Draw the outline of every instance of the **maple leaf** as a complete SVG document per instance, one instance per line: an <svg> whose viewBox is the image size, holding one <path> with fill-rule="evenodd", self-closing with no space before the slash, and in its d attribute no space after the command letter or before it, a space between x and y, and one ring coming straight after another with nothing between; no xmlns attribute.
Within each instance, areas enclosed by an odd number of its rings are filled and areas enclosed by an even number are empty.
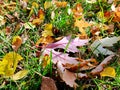
<svg viewBox="0 0 120 90"><path fill-rule="evenodd" d="M110 55L115 53L109 50L104 48L106 45L106 47L110 47L114 45L112 44L118 43L116 42L120 40L120 36L118 37L115 36L110 38L108 37L98 40L96 40L92 43L90 47L92 50L94 54L99 55L97 54L101 53L105 55Z"/></svg>
<svg viewBox="0 0 120 90"><path fill-rule="evenodd" d="M83 29L89 26L91 26L91 24L81 19L82 20L77 20L77 18L74 24L74 26L78 27L80 32L82 33L80 34L86 35L85 29Z"/></svg>

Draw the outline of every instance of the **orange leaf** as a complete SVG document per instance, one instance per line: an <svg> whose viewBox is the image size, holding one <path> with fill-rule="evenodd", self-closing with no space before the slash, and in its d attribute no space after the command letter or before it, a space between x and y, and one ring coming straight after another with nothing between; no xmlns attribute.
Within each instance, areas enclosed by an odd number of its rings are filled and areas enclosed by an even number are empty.
<svg viewBox="0 0 120 90"><path fill-rule="evenodd" d="M63 1L64 2L56 1L55 3L57 7L66 7L67 6L67 2Z"/></svg>
<svg viewBox="0 0 120 90"><path fill-rule="evenodd" d="M116 74L115 69L112 67L108 67L104 69L100 74L101 77L106 77L104 76L113 77L114 78Z"/></svg>
<svg viewBox="0 0 120 90"><path fill-rule="evenodd" d="M21 45L22 43L22 40L20 36L14 36L12 42L12 47L16 52Z"/></svg>
<svg viewBox="0 0 120 90"><path fill-rule="evenodd" d="M72 9L74 16L74 18L81 18L82 16L83 9L80 3L76 4L75 8L73 8L73 11Z"/></svg>
<svg viewBox="0 0 120 90"><path fill-rule="evenodd" d="M85 29L83 29L89 26L91 26L91 24L83 20L77 20L77 18L74 24L74 26L78 27L80 32L82 33L80 34L86 35Z"/></svg>

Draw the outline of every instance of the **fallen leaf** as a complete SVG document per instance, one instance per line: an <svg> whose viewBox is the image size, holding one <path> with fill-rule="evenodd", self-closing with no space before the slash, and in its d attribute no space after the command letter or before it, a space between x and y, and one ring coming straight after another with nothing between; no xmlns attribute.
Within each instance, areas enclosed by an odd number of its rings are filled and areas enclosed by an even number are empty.
<svg viewBox="0 0 120 90"><path fill-rule="evenodd" d="M74 26L78 27L80 32L82 33L80 34L86 35L85 28L89 26L91 26L91 24L81 19L82 20L77 20L77 18L74 24Z"/></svg>
<svg viewBox="0 0 120 90"><path fill-rule="evenodd" d="M115 69L112 67L108 67L104 68L104 69L100 74L101 77L106 77L104 76L113 77L114 78L116 74Z"/></svg>
<svg viewBox="0 0 120 90"><path fill-rule="evenodd" d="M36 43L36 46L39 46L39 44L43 44L46 45L54 42L55 40L53 37L49 36L45 37L41 37Z"/></svg>
<svg viewBox="0 0 120 90"><path fill-rule="evenodd" d="M92 76L93 75L96 75L100 73L104 68L104 66L108 64L112 59L115 55L111 55L107 57L96 67L96 68L91 71Z"/></svg>
<svg viewBox="0 0 120 90"><path fill-rule="evenodd" d="M0 15L0 26L4 25L6 22L6 21L3 16Z"/></svg>
<svg viewBox="0 0 120 90"><path fill-rule="evenodd" d="M91 45L90 47L94 54L98 55L100 53L104 55L110 55L115 53L109 50L104 48L106 45L106 47L110 47L114 45L112 44L118 43L116 42L120 40L120 36L118 37L115 36L110 38L108 37L98 40L95 40Z"/></svg>
<svg viewBox="0 0 120 90"><path fill-rule="evenodd" d="M45 37L49 36L53 36L52 28L53 28L52 24L46 24L43 32L42 31L42 36Z"/></svg>
<svg viewBox="0 0 120 90"><path fill-rule="evenodd" d="M45 1L44 6L45 10L51 7L52 6L52 2L48 1Z"/></svg>
<svg viewBox="0 0 120 90"><path fill-rule="evenodd" d="M57 90L57 88L55 84L54 80L48 77L43 77L45 76L42 77L41 90Z"/></svg>
<svg viewBox="0 0 120 90"><path fill-rule="evenodd" d="M78 52L77 46L82 46L87 44L89 40L90 39L79 39L79 37L78 37L74 39L71 38L71 36L67 36L69 37L65 37L59 41L55 42L56 43L52 43L48 45L47 44L47 48L52 48L53 49L57 48L61 48L65 49L67 44L69 43L68 48L67 46L67 51L70 52L74 52L72 53Z"/></svg>
<svg viewBox="0 0 120 90"><path fill-rule="evenodd" d="M7 76L9 76L13 75L16 69L18 62L23 59L20 55L14 52L10 52L5 55L0 63L0 74Z"/></svg>
<svg viewBox="0 0 120 90"><path fill-rule="evenodd" d="M63 1L56 1L55 4L57 7L62 7L63 8L67 6L67 2Z"/></svg>
<svg viewBox="0 0 120 90"><path fill-rule="evenodd" d="M81 4L79 3L78 2L72 10L73 14L74 14L74 18L77 19L83 18L82 17L83 13L82 15L83 11L83 9Z"/></svg>
<svg viewBox="0 0 120 90"><path fill-rule="evenodd" d="M21 46L22 42L22 40L20 36L14 36L12 42L12 49L13 47L14 51L17 51L20 46Z"/></svg>
<svg viewBox="0 0 120 90"><path fill-rule="evenodd" d="M76 81L75 83L76 77L74 73L69 71L65 69L60 61L57 63L57 64L59 75L60 73L60 77L61 77L64 82L65 80L65 83L71 87L76 87L77 85Z"/></svg>
<svg viewBox="0 0 120 90"><path fill-rule="evenodd" d="M15 74L11 76L11 79L15 81L21 79L27 75L28 74L28 70L22 70L20 71Z"/></svg>

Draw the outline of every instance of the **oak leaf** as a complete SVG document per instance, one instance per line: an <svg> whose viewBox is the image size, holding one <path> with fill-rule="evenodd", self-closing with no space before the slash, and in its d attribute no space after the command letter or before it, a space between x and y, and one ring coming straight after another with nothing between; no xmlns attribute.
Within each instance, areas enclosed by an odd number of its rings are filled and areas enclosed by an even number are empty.
<svg viewBox="0 0 120 90"><path fill-rule="evenodd" d="M118 37L115 36L110 38L108 37L98 40L95 40L91 45L90 47L92 50L94 54L98 55L100 53L106 55L110 55L115 53L109 50L104 48L106 45L106 47L110 47L114 45L112 44L118 43L116 42L120 40L120 36Z"/></svg>

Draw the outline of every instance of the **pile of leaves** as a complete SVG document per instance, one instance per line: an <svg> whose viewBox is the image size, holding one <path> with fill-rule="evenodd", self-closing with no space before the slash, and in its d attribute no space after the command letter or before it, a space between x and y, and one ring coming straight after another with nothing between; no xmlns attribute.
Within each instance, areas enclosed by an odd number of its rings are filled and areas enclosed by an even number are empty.
<svg viewBox="0 0 120 90"><path fill-rule="evenodd" d="M32 90L32 89L36 90L40 88L42 90L49 90L66 89L64 90L73 89L89 89L98 88L103 90L107 88L118 89L120 84L120 82L118 83L115 81L119 81L119 67L120 49L120 4L119 0L75 0L71 1L67 0L66 1L62 0L63 1L53 0L19 0L13 1L15 0L0 0L0 45L1 43L0 50L0 77L1 77L0 81L1 85L0 88L5 89L21 89ZM106 82L111 82L112 79L114 83L109 85L98 81L102 85L101 87L96 83L96 79L101 80L106 79ZM111 65L113 61L115 64ZM63 85L63 81L65 86L61 87ZM15 82L16 86L13 86ZM91 81L92 78L94 82ZM81 82L83 84L80 86ZM84 82L88 81L89 83Z"/></svg>

